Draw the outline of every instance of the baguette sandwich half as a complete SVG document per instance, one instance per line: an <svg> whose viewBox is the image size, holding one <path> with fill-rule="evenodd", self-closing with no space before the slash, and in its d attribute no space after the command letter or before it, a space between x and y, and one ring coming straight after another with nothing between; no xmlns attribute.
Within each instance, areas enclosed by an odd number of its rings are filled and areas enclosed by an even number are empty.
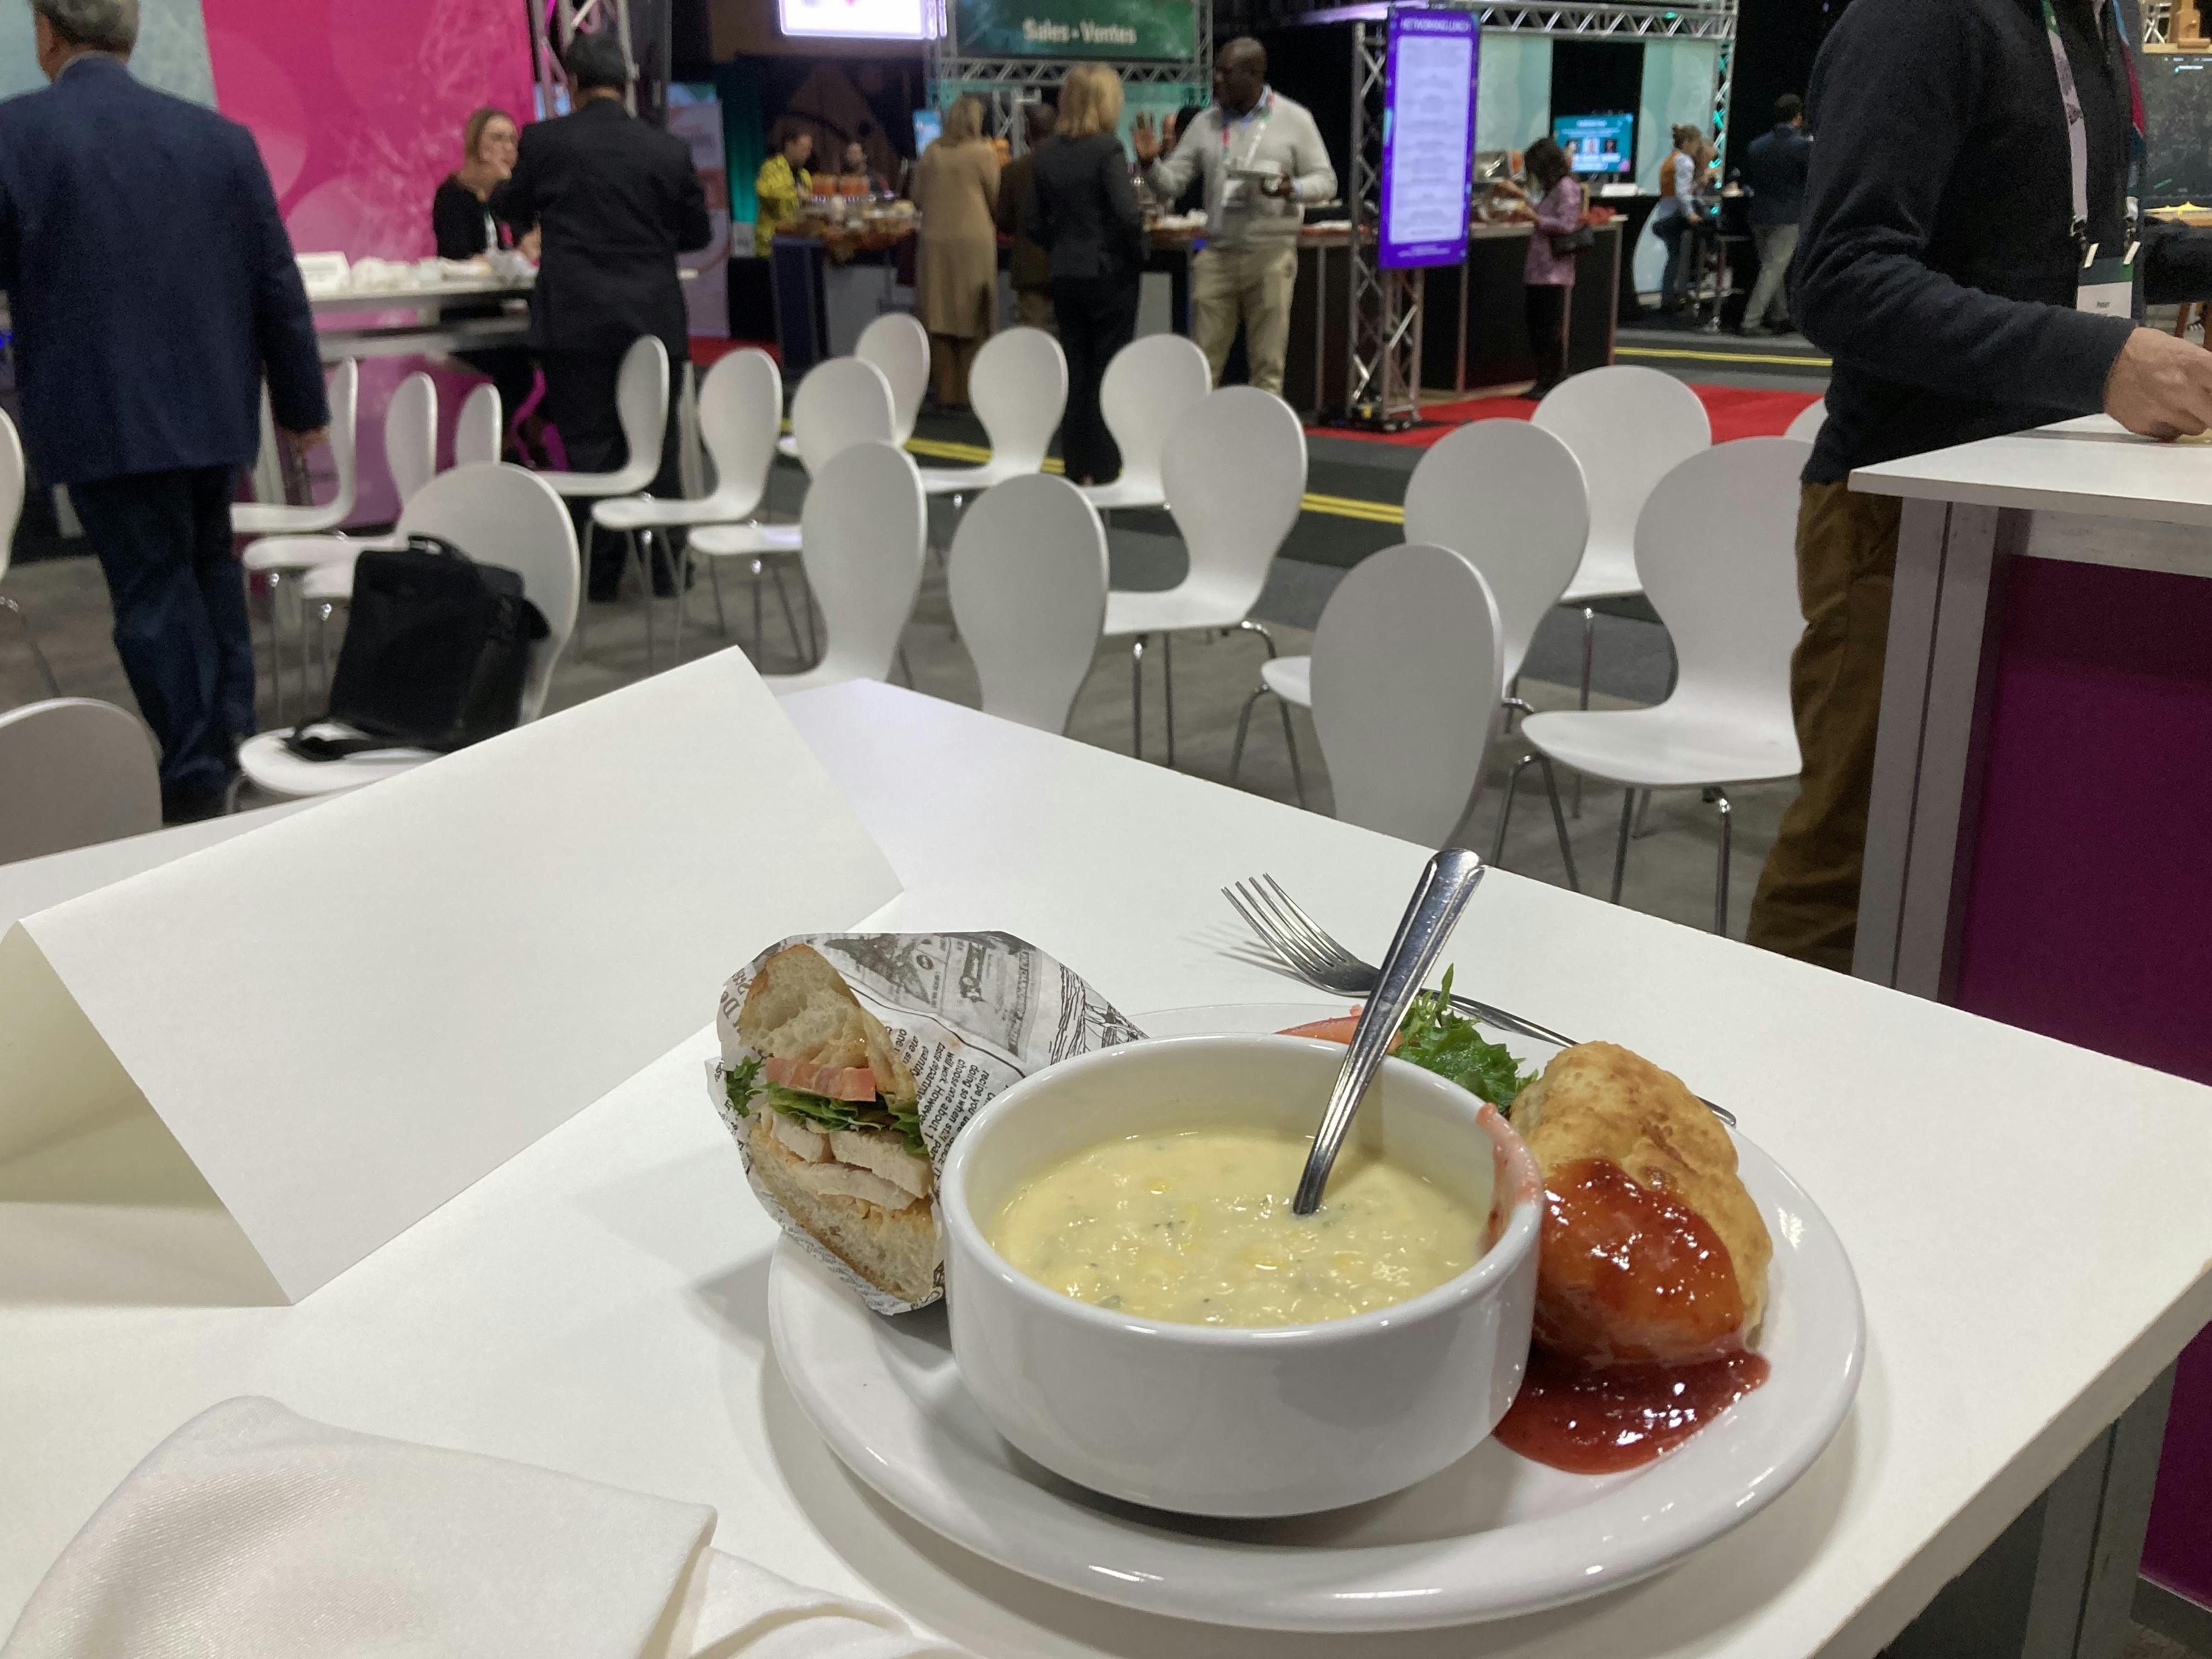
<svg viewBox="0 0 2212 1659"><path fill-rule="evenodd" d="M934 1175L921 1133L916 1083L881 1023L861 1005L839 972L811 946L784 949L764 963L749 987L736 1021L736 1045L725 1039L728 1100L742 1118L754 1176L791 1218L872 1285L910 1303L935 1296L943 1255L933 1209Z"/></svg>

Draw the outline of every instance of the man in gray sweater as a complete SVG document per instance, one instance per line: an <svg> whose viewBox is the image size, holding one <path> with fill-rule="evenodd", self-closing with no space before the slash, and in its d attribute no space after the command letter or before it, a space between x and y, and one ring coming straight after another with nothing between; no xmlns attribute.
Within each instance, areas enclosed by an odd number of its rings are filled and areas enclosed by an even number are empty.
<svg viewBox="0 0 2212 1659"><path fill-rule="evenodd" d="M1242 36L1224 45L1216 57L1212 104L1190 122L1172 153L1162 158L1159 134L1148 116L1139 116L1131 138L1148 184L1162 201L1173 202L1196 176L1203 179L1207 218L1206 245L1194 263L1192 298L1194 337L1206 356L1215 386L1219 385L1240 319L1244 325L1250 384L1279 395L1282 390L1298 237L1306 204L1332 199L1338 183L1313 118L1305 108L1266 85L1267 55L1258 41Z"/></svg>

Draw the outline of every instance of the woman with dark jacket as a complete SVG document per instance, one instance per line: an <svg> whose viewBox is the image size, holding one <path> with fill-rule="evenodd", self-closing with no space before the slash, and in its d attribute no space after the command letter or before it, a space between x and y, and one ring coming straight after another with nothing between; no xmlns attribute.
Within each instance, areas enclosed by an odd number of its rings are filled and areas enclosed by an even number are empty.
<svg viewBox="0 0 2212 1659"><path fill-rule="evenodd" d="M1101 63L1073 69L1062 87L1055 136L1036 151L1032 189L1023 216L1028 236L1050 255L1054 307L1068 366L1069 391L1060 437L1066 477L1079 483L1108 483L1119 473L1119 456L1100 414L1099 391L1108 363L1133 335L1144 252L1142 216L1116 128L1124 100L1119 74Z"/></svg>
<svg viewBox="0 0 2212 1659"><path fill-rule="evenodd" d="M432 204L433 230L440 258L461 261L489 252L516 249L534 260L539 251L536 232L518 237L514 228L497 217L489 206L491 192L511 176L518 154L519 130L512 116L494 106L473 111L464 126L464 157L461 166L438 185ZM455 357L492 380L501 393L503 423L510 424L536 389L537 365L526 347L501 345L455 353ZM544 422L533 409L522 430L523 455L539 448ZM499 316L501 308L495 304L481 307L453 308L447 314L455 318Z"/></svg>
<svg viewBox="0 0 2212 1659"><path fill-rule="evenodd" d="M1527 325L1537 364L1537 380L1527 396L1540 399L1565 377L1566 316L1576 271L1576 253L1555 247L1554 238L1570 238L1580 225L1583 210L1583 193L1562 149L1553 138L1539 138L1526 152L1525 166L1536 197L1535 219L1524 264L1524 287Z"/></svg>

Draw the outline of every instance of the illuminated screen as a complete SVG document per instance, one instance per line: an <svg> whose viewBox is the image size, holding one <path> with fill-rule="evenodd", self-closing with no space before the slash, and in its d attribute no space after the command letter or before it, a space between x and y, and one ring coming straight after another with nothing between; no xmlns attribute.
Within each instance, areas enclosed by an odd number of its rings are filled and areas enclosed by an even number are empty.
<svg viewBox="0 0 2212 1659"><path fill-rule="evenodd" d="M1633 169L1633 139L1635 116L1628 113L1607 113L1557 118L1554 122L1553 136L1565 153L1573 172L1578 174L1626 173Z"/></svg>
<svg viewBox="0 0 2212 1659"><path fill-rule="evenodd" d="M942 136L943 112L936 110L918 110L913 113L916 156Z"/></svg>
<svg viewBox="0 0 2212 1659"><path fill-rule="evenodd" d="M778 0L781 32L787 36L802 36L914 40L933 39L931 0Z"/></svg>

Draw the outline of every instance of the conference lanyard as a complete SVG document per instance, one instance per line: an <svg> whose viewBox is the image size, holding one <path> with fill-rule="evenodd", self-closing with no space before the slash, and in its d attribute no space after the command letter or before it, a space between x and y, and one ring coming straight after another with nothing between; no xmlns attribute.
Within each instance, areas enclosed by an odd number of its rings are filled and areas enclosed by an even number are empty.
<svg viewBox="0 0 2212 1659"><path fill-rule="evenodd" d="M2082 257L2076 304L2079 309L2104 314L2132 315L2134 264L2137 246L2132 222L2124 225L2124 243L2118 258L2098 258L2099 246L2089 240L2088 166L2086 122L2071 63L2061 37L2052 0L2042 0L2041 7L2066 122L2069 161L2073 239ZM2127 41L2125 26L2116 0L2106 0L2128 76L2130 100L2130 171L2143 146L2143 109L2134 58Z"/></svg>
<svg viewBox="0 0 2212 1659"><path fill-rule="evenodd" d="M1231 125L1224 118L1221 127L1221 140L1225 163L1233 170L1249 171L1259 145L1264 136L1264 126L1272 112L1274 96L1271 88L1264 92L1259 103L1237 124L1250 123L1250 135L1240 169L1230 157L1231 141Z"/></svg>

